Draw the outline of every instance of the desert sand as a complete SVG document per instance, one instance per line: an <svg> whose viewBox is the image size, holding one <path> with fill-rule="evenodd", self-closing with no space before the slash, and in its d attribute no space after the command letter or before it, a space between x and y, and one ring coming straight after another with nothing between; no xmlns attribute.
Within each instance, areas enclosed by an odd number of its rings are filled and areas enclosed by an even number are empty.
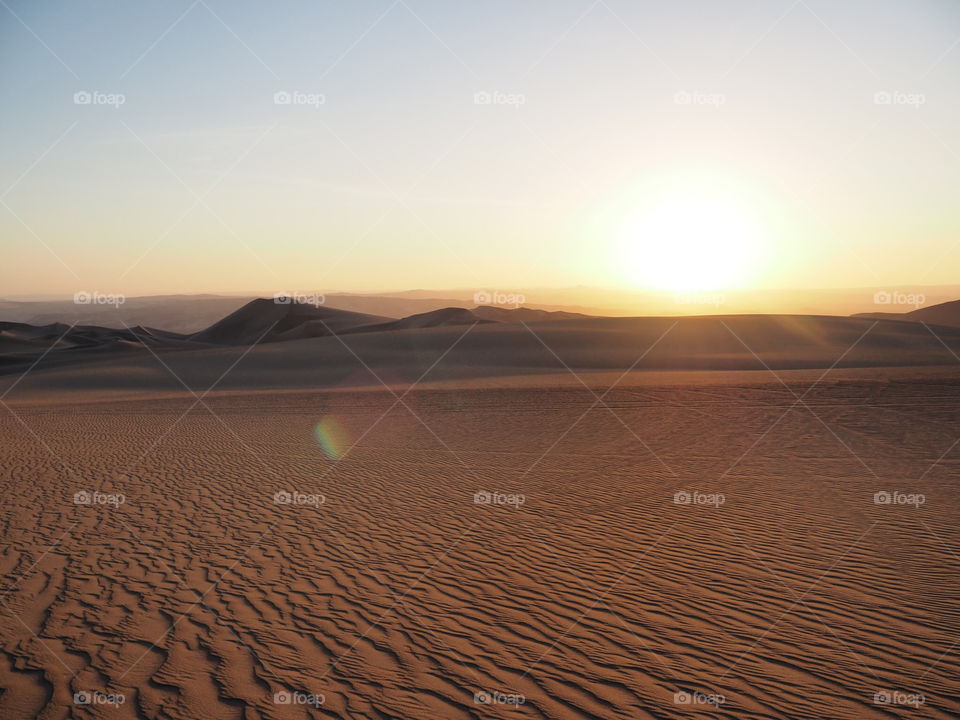
<svg viewBox="0 0 960 720"><path fill-rule="evenodd" d="M958 603L956 501L957 381L847 382L818 385L797 405L811 384L621 388L597 400L587 389L415 390L398 403L390 392L211 395L185 415L194 398L12 405L2 420L4 497L2 717L408 718L529 716L547 718L769 717L813 718L956 717ZM922 708L874 704L876 692L923 694ZM125 704L76 707L77 693L122 694ZM924 495L924 504L875 504L877 491ZM275 703L283 692L323 697L316 706ZM301 493L304 502L277 505L276 492ZM316 439L316 424L326 423L330 455ZM102 493L89 504L75 504L74 493ZM523 705L475 703L520 696Z"/></svg>
<svg viewBox="0 0 960 720"><path fill-rule="evenodd" d="M960 364L952 356L958 332L891 320L743 317L715 319L571 319L537 325L489 323L375 331L242 346L203 346L104 335L51 352L30 371L4 374L0 412L4 589L0 603L0 718L674 718L943 718L960 716L956 681L960 667L960 534L956 526L960 420Z"/></svg>

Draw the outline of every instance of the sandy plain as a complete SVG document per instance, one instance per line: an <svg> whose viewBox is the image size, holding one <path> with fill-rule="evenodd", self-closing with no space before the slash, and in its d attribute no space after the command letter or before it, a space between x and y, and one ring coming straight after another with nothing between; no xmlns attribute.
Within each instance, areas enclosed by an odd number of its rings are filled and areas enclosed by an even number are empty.
<svg viewBox="0 0 960 720"><path fill-rule="evenodd" d="M674 718L943 718L960 716L960 604L957 472L960 458L960 375L954 370L714 373L693 383L645 372L643 382L520 383L513 387L424 387L403 391L275 391L110 396L13 391L0 418L4 589L0 610L0 717L7 718Z"/></svg>

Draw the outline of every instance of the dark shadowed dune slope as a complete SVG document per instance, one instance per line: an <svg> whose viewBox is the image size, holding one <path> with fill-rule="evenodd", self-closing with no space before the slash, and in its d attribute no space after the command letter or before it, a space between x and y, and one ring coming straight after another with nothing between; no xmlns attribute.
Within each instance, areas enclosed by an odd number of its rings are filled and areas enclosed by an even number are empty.
<svg viewBox="0 0 960 720"><path fill-rule="evenodd" d="M256 299L204 330L192 336L193 341L225 345L247 345L257 342L273 342L323 336L342 332L365 325L388 322L391 318L293 302L285 303L270 299Z"/></svg>

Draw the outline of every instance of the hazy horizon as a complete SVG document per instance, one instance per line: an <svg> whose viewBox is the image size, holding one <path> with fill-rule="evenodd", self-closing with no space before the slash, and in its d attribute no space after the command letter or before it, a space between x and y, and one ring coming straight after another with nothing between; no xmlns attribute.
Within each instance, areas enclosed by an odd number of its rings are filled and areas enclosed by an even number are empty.
<svg viewBox="0 0 960 720"><path fill-rule="evenodd" d="M58 322L71 324L116 327L133 324L180 332L201 330L255 298L263 298L342 310L368 312L397 319L452 307L466 308L491 307L509 310L520 308L571 312L589 316L624 317L775 315L814 316L851 316L861 314L903 314L922 310L925 318L953 325L953 305L960 303L960 284L955 285L881 288L876 287L793 290L760 290L706 291L678 293L578 286L566 288L504 288L491 285L483 288L416 289L367 293L304 288L264 289L222 293L200 293L127 296L90 288L71 294L0 297L1 320L40 325ZM192 321L183 318L188 307Z"/></svg>
<svg viewBox="0 0 960 720"><path fill-rule="evenodd" d="M513 287L509 288L502 284L489 282L477 287L427 286L401 288L394 287L366 290L358 290L337 287L325 288L284 285L283 290L293 293L320 292L332 295L399 296L414 293L426 293L433 297L441 298L446 293L464 294L487 290L493 290L497 292L530 291L559 292L578 291L659 296L665 297L704 294L711 294L712 290L694 291L674 291L651 288L585 285ZM737 288L726 290L727 294L750 294L817 293L875 291L888 288L892 291L914 291L928 289L937 289L960 292L960 282L936 284L917 284L904 282L883 285L805 287ZM205 295L230 297L251 296L271 296L282 291L272 287L251 288L230 290L213 288L181 291L159 291L132 295L124 294L127 298L142 297L185 297ZM23 302L70 299L77 291L47 293L8 293L0 296L0 300Z"/></svg>

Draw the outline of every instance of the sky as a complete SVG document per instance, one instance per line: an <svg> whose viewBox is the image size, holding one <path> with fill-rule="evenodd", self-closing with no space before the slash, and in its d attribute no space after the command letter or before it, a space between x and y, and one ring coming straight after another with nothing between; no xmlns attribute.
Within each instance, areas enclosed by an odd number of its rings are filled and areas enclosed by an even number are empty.
<svg viewBox="0 0 960 720"><path fill-rule="evenodd" d="M0 297L100 291L131 295L283 289L368 292L420 288L512 288L585 286L669 290L910 286L956 283L960 262L960 5L953 0L803 0L697 1L547 0L465 2L432 0L228 2L224 0L102 1L1 0L0 10L0 238Z"/></svg>

